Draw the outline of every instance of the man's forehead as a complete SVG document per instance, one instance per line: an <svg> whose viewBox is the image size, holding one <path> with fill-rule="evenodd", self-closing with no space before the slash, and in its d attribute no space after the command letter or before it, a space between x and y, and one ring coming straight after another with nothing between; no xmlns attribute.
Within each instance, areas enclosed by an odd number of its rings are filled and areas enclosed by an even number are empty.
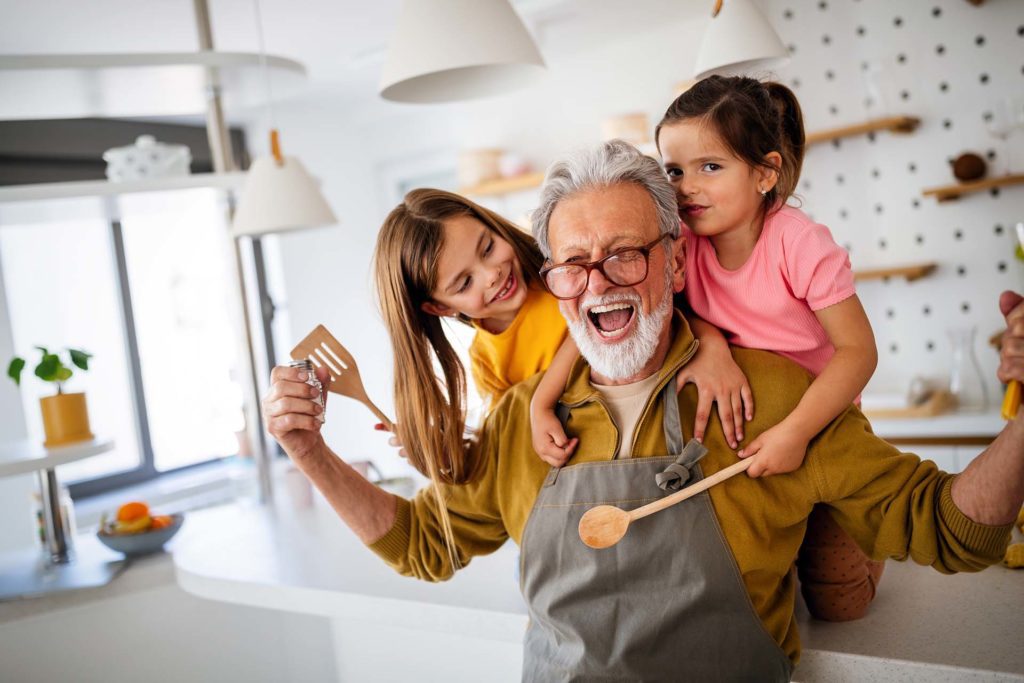
<svg viewBox="0 0 1024 683"><path fill-rule="evenodd" d="M559 254L574 251L589 252L596 248L614 248L621 244L643 244L656 237L660 230L653 201L645 189L632 183L624 183L616 185L584 191L562 200L552 213L549 223L548 242L556 261Z"/></svg>

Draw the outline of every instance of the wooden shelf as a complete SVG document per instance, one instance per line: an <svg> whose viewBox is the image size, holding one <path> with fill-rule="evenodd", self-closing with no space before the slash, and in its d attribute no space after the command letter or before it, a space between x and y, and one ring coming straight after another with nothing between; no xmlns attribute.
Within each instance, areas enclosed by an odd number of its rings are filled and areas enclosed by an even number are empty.
<svg viewBox="0 0 1024 683"><path fill-rule="evenodd" d="M861 270L854 270L854 279L858 281L866 280L885 279L893 277L903 277L909 282L928 276L936 269L938 264L932 262L904 266Z"/></svg>
<svg viewBox="0 0 1024 683"><path fill-rule="evenodd" d="M172 178L117 182L105 181L78 181L59 183L46 183L6 186L0 188L0 203L83 197L115 196L121 194L178 190L205 187L227 189L240 189L244 183L246 175L243 171L223 174L204 173Z"/></svg>
<svg viewBox="0 0 1024 683"><path fill-rule="evenodd" d="M481 196L491 196L507 194L537 188L543 183L545 174L537 172L515 177L490 181L474 186L460 188L459 192L464 195Z"/></svg>
<svg viewBox="0 0 1024 683"><path fill-rule="evenodd" d="M1005 186L1024 184L1024 174L1014 174L945 186L928 188L922 191L924 196L935 196L939 203L958 199L961 195L979 192Z"/></svg>
<svg viewBox="0 0 1024 683"><path fill-rule="evenodd" d="M815 132L807 134L805 145L811 145L832 140L880 131L887 131L900 134L912 133L920 123L920 118L909 116L895 116L871 120L863 123L832 129Z"/></svg>

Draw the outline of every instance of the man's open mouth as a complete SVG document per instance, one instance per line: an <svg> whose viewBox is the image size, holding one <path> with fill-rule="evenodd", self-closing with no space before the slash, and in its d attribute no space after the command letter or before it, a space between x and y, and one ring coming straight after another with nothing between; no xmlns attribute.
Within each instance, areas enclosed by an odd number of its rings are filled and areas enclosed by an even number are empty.
<svg viewBox="0 0 1024 683"><path fill-rule="evenodd" d="M510 296L515 293L518 283L514 271L510 271L509 275L502 289L498 291L491 301L493 303L507 299Z"/></svg>
<svg viewBox="0 0 1024 683"><path fill-rule="evenodd" d="M622 336L629 328L635 316L635 308L633 304L625 302L617 302L595 306L587 310L587 316L595 330L604 339L614 339Z"/></svg>

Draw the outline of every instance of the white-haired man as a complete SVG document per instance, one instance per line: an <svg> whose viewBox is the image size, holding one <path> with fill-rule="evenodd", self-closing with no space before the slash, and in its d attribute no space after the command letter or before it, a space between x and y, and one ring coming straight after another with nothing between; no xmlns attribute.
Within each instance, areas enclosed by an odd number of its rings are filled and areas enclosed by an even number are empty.
<svg viewBox="0 0 1024 683"><path fill-rule="evenodd" d="M634 508L723 469L738 460L719 430L709 431L703 450L684 446L698 401L691 386L676 395L674 377L697 349L686 320L671 307L672 295L685 286L684 258L673 193L657 164L623 143L613 141L551 167L534 220L535 235L550 264L544 278L563 298L562 311L583 357L574 367L560 403L567 432L582 439L571 461L562 469L550 469L532 452L528 405L538 377L513 387L486 420L473 447L475 474L470 483L445 490L459 560L492 552L510 538L522 547L522 590L530 613L523 672L525 680L788 680L800 652L794 617L795 582L791 568L813 505L826 502L835 518L872 557L908 557L946 572L976 570L1000 560L1008 541L1010 525L1024 498L1024 417L1017 416L963 474L952 477L874 437L865 418L853 406L812 441L803 467L788 475L759 479L738 476L639 522L618 545L601 551L585 547L576 534L583 512L598 503ZM407 501L376 489L334 456L318 435L305 389L287 368L277 368L264 409L270 431L356 533L398 572L424 579L443 580L453 571L429 493ZM788 414L809 384L808 374L787 359L759 350L733 349L758 401L758 413L746 432L752 438ZM1003 366L1016 378L1024 323L1024 303L1012 310Z"/></svg>

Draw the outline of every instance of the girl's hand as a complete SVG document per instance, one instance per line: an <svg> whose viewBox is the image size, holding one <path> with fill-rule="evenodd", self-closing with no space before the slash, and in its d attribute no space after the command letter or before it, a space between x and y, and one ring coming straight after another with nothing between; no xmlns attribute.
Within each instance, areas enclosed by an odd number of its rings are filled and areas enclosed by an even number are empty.
<svg viewBox="0 0 1024 683"><path fill-rule="evenodd" d="M568 439L561 423L552 411L539 409L540 410L531 410L531 425L534 449L538 456L547 463L555 467L560 467L568 461L579 442L579 438Z"/></svg>
<svg viewBox="0 0 1024 683"><path fill-rule="evenodd" d="M710 416L712 402L716 402L726 440L731 448L736 448L743 437L744 421L753 420L754 404L749 384L745 376L733 359L727 345L702 345L695 358L685 365L677 376L677 390L681 390L686 383L694 383L699 393L693 437L702 443Z"/></svg>
<svg viewBox="0 0 1024 683"><path fill-rule="evenodd" d="M758 455L747 471L748 476L754 478L792 472L800 467L805 457L809 439L783 422L762 433L737 454L741 459Z"/></svg>
<svg viewBox="0 0 1024 683"><path fill-rule="evenodd" d="M320 393L315 388L305 383L305 371L298 368L278 366L273 368L271 375L271 385L261 404L263 417L268 431L296 463L305 458L313 456L324 443L320 431L322 424L317 416L324 410L312 400ZM316 368L317 377L325 384L330 381L327 367Z"/></svg>
<svg viewBox="0 0 1024 683"><path fill-rule="evenodd" d="M397 425L394 425L395 429L393 434L388 440L388 444L393 447L397 447L399 456L408 461L408 454L397 435ZM377 423L373 426L376 431L389 431L383 423Z"/></svg>

